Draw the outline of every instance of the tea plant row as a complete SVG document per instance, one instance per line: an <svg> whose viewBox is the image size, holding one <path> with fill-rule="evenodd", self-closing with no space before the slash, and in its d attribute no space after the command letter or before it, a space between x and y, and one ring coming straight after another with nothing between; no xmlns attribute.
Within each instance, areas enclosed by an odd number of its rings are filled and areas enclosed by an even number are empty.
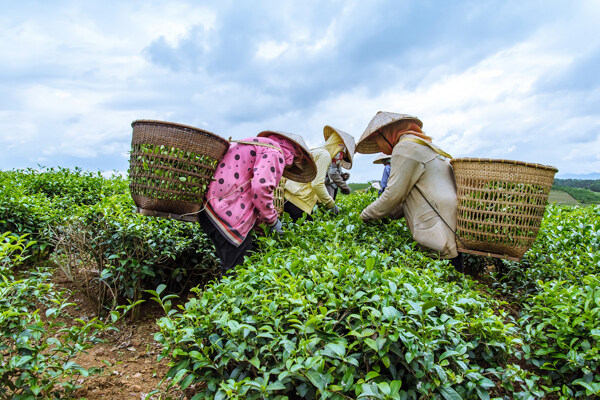
<svg viewBox="0 0 600 400"><path fill-rule="evenodd" d="M161 288L151 293L165 308L166 316L159 321L161 332L155 337L165 348L163 356L172 359L171 382L185 389L206 381L193 399L224 398L266 398L283 399L293 397L329 399L507 398L530 399L555 395L563 399L582 398L600 394L600 318L600 296L597 274L600 267L600 208L549 207L539 238L522 263L494 262L481 258L469 258L471 268L482 270L496 263L489 287L483 287L470 277L455 272L448 262L428 257L412 242L405 224L399 220L366 225L359 220L359 212L376 197L371 193L353 194L339 200L342 211L338 217L318 212L314 221L286 222L283 236L261 238L259 250L233 275L200 290L183 306L176 309Z"/></svg>
<svg viewBox="0 0 600 400"><path fill-rule="evenodd" d="M114 310L117 305L140 299L143 290L155 288L160 283L167 284L172 292L180 292L190 286L212 277L217 266L213 247L198 225L163 219L147 217L136 213L130 194L127 180L118 176L106 178L99 174L60 168L56 169L0 171L0 232L11 232L15 236L26 234L36 243L27 250L37 261L52 260L98 306L98 313L108 310Z"/></svg>
<svg viewBox="0 0 600 400"><path fill-rule="evenodd" d="M29 363L34 361L52 365L58 361L39 358L60 344L45 340L66 327L41 325L35 309L63 310L69 307L50 301L55 297L43 271L18 265L24 256L32 267L50 259L97 302L99 314L143 297L144 290L165 307L165 317L160 319L156 338L164 347L163 356L173 365L166 381L200 398L238 398L409 399L426 398L459 399L591 398L600 394L600 291L598 275L600 268L600 207L548 206L537 240L520 263L468 257L467 268L480 277L458 274L449 263L428 255L415 245L403 220L363 224L358 215L376 197L374 193L358 192L339 198L340 216L318 211L314 221L293 222L284 217L284 235L257 237L257 251L230 276L215 280L216 264L213 249L198 225L135 215L125 179L62 169L0 172L0 231L4 233L3 278L3 305L16 317L3 326L3 363L20 373L6 372L12 392L23 396L72 390L65 376L87 373L77 366L63 362L68 368L58 372ZM194 295L182 306L178 294L195 285ZM29 292L56 305L43 307L29 296ZM92 334L78 348L93 345ZM37 241L27 245L23 234ZM78 338L65 336L62 345Z"/></svg>

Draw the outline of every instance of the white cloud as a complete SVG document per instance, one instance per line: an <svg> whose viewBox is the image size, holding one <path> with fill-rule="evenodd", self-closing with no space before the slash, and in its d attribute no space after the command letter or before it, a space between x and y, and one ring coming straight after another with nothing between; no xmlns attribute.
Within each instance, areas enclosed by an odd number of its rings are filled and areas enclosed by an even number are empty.
<svg viewBox="0 0 600 400"><path fill-rule="evenodd" d="M577 89L571 83L578 63L600 53L600 37L596 33L600 17L598 2L560 3L554 7L540 6L538 18L528 20L526 34L515 30L493 32L480 17L495 11L493 5L482 4L451 25L438 27L435 36L403 26L400 31L388 15L418 17L413 26L427 24L429 8L414 4L343 2L326 3L257 3L238 11L239 4L224 2L207 6L185 0L160 2L60 2L21 9L16 2L4 8L0 21L0 139L5 143L0 158L0 169L42 161L58 166L65 160L79 159L82 167L105 159L104 170L126 170L132 120L141 118L167 120L198 126L226 137L244 138L269 128L302 134L311 148L323 144L322 126L330 124L359 138L372 116L379 110L414 113L424 120L426 130L440 146L455 156L478 156L519 159L556 165L567 173L600 172L598 128L600 124L600 82L592 73ZM175 56L194 61L183 71L152 63L144 52L153 42L161 40L172 53L163 54L167 66ZM379 179L381 167L370 164L374 156L357 155L351 182ZM490 53L470 51L486 42L476 35L480 31L493 38ZM248 48L248 60L230 52L229 44L237 45L237 52ZM474 37L461 33L461 24L468 24ZM520 15L517 5L505 17ZM510 26L510 19L498 26ZM527 5L529 12L537 6Z"/></svg>
<svg viewBox="0 0 600 400"><path fill-rule="evenodd" d="M259 44L256 54L257 58L269 61L277 58L284 52L289 48L289 44L285 42L267 41Z"/></svg>

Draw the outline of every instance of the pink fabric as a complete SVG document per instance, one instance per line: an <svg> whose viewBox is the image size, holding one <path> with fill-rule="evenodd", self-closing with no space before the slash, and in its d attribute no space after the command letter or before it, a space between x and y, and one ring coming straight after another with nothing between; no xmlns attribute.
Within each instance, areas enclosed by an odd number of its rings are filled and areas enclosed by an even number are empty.
<svg viewBox="0 0 600 400"><path fill-rule="evenodd" d="M289 148L283 149L283 154L279 150L258 145L232 143L215 171L214 179L208 187L206 211L208 216L229 242L237 246L243 241L255 224L264 222L268 224L274 223L278 216L273 204L273 192L280 180L288 160L293 161L294 155L290 153ZM280 147L280 143L269 138L257 137L242 140L249 142L261 142Z"/></svg>
<svg viewBox="0 0 600 400"><path fill-rule="evenodd" d="M286 166L292 165L294 159L297 153L301 152L294 143L280 136L273 134L265 137L275 142L275 144L283 150L284 154L284 158Z"/></svg>

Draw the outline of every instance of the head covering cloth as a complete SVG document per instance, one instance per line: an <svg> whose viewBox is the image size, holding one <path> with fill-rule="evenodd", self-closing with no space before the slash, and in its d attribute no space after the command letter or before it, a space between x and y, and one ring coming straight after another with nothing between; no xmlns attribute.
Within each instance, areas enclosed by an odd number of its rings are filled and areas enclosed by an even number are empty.
<svg viewBox="0 0 600 400"><path fill-rule="evenodd" d="M323 128L323 132L326 142L324 147L330 152L332 159L340 152L340 144L344 145L346 150L340 165L345 169L351 169L356 148L356 144L353 136L339 129L327 125Z"/></svg>
<svg viewBox="0 0 600 400"><path fill-rule="evenodd" d="M284 152L286 167L283 172L283 176L289 179L299 182L310 182L315 178L317 171L315 162L303 138L299 135L278 131L263 131L258 134L259 137L266 137L277 142L281 147ZM292 151L295 157L292 157L291 162L288 158ZM286 151L289 154L286 156Z"/></svg>
<svg viewBox="0 0 600 400"><path fill-rule="evenodd" d="M386 154L391 154L393 148L403 134L412 134L418 136L427 141L431 142L431 138L423 133L421 129L424 124L418 118L407 114L401 114L389 112L379 111L372 119L359 140L356 147L356 152L367 154L382 152Z"/></svg>

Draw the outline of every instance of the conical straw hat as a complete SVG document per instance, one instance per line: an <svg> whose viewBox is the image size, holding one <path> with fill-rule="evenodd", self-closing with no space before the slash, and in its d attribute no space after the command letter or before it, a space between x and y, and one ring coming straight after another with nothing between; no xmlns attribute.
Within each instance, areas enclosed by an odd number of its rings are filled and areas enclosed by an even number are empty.
<svg viewBox="0 0 600 400"><path fill-rule="evenodd" d="M345 169L351 169L354 155L355 154L356 146L354 137L347 133L336 128L326 125L323 130L325 140L327 141L334 132L338 134L342 140L348 151L347 152L341 162L341 166Z"/></svg>
<svg viewBox="0 0 600 400"><path fill-rule="evenodd" d="M410 115L379 111L372 119L359 140L356 147L357 153L369 154L381 152L380 151L379 147L374 139L374 135L379 129L401 120L410 120L418 124L422 129L423 123L418 118Z"/></svg>
<svg viewBox="0 0 600 400"><path fill-rule="evenodd" d="M302 159L302 166L299 168L296 164L286 167L283 172L283 176L294 181L303 183L310 182L315 178L317 171L316 165L313 157L303 138L299 135L278 131L263 131L258 134L259 137L265 137L271 135L275 135L280 136L296 144L302 149L304 156Z"/></svg>
<svg viewBox="0 0 600 400"><path fill-rule="evenodd" d="M386 159L390 160L389 159L392 157L389 155L387 155L383 153L380 153L375 159L373 162L373 164L383 164L383 161Z"/></svg>

